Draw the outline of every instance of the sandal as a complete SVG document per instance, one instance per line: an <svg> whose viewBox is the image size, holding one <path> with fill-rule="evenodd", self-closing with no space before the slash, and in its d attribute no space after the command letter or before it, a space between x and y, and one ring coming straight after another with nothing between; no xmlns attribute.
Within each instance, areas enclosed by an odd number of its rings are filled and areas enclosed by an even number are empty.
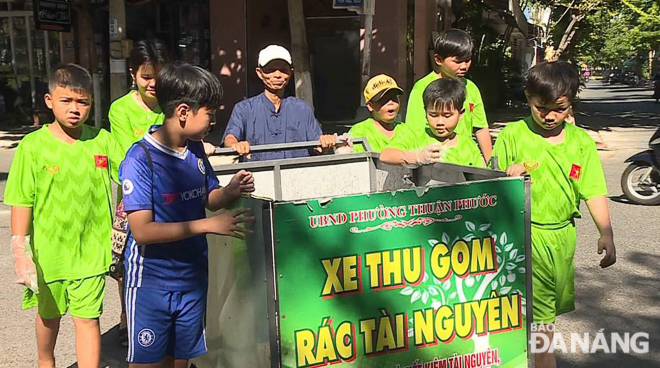
<svg viewBox="0 0 660 368"><path fill-rule="evenodd" d="M118 333L118 342L120 346L124 347L128 347L128 335L127 328L119 328Z"/></svg>

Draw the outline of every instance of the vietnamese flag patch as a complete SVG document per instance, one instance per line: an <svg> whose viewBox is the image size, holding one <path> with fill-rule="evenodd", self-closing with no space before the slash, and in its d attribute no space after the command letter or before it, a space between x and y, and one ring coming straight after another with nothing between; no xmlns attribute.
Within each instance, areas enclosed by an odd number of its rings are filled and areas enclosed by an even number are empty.
<svg viewBox="0 0 660 368"><path fill-rule="evenodd" d="M94 158L95 162L95 166L98 168L107 168L108 166L108 160L107 156L103 155L95 155Z"/></svg>
<svg viewBox="0 0 660 368"><path fill-rule="evenodd" d="M569 176L572 179L579 180L581 173L581 166L577 165L578 164L573 164L571 168L571 170Z"/></svg>
<svg viewBox="0 0 660 368"><path fill-rule="evenodd" d="M474 111L474 103L469 103L469 109L470 113L473 113Z"/></svg>

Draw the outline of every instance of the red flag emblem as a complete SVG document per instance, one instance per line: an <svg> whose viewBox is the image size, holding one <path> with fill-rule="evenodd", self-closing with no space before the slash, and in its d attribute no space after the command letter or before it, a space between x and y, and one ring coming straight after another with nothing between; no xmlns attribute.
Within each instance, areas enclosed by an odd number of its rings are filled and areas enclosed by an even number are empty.
<svg viewBox="0 0 660 368"><path fill-rule="evenodd" d="M94 158L95 162L95 166L98 168L107 168L108 166L108 160L107 156L103 155L95 155Z"/></svg>
<svg viewBox="0 0 660 368"><path fill-rule="evenodd" d="M579 180L581 173L581 166L577 165L578 164L573 164L571 168L571 170L569 176L572 179Z"/></svg>
<svg viewBox="0 0 660 368"><path fill-rule="evenodd" d="M473 113L474 111L474 103L469 103L469 109L470 113Z"/></svg>

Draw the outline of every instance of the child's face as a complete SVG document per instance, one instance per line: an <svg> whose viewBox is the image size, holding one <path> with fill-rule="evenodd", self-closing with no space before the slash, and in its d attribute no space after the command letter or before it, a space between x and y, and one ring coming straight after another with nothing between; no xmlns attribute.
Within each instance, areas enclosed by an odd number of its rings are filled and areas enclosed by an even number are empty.
<svg viewBox="0 0 660 368"><path fill-rule="evenodd" d="M200 107L195 114L190 108L185 124L184 133L188 139L195 141L201 141L207 134L212 126L215 125L215 110L204 107Z"/></svg>
<svg viewBox="0 0 660 368"><path fill-rule="evenodd" d="M459 121L463 114L461 110L457 110L452 106L439 106L428 106L426 110L426 116L428 125L435 136L439 138L447 138L452 136Z"/></svg>
<svg viewBox="0 0 660 368"><path fill-rule="evenodd" d="M454 78L462 78L466 75L470 68L471 64L471 60L461 60L454 56L451 56L443 59L436 55L435 60L440 69L441 75Z"/></svg>
<svg viewBox="0 0 660 368"><path fill-rule="evenodd" d="M546 131L553 131L562 125L570 112L571 103L569 99L564 96L562 96L551 102L544 102L538 97L527 95L528 101L531 111L532 116L536 124Z"/></svg>
<svg viewBox="0 0 660 368"><path fill-rule="evenodd" d="M69 129L76 128L82 125L87 119L91 108L92 98L89 93L74 91L70 89L58 86L52 91L44 96L45 102L48 108L52 110L57 122L64 127Z"/></svg>
<svg viewBox="0 0 660 368"><path fill-rule="evenodd" d="M386 123L391 123L395 120L399 110L400 105L399 94L397 90L390 90L384 94L381 98L376 101L371 101L367 104L367 108L372 114L372 116L375 120Z"/></svg>
<svg viewBox="0 0 660 368"><path fill-rule="evenodd" d="M150 63L145 63L140 66L136 72L130 71L133 77L138 91L140 95L143 99L154 100L156 99L156 91L155 87L156 83L156 77L160 69L159 65L155 67Z"/></svg>

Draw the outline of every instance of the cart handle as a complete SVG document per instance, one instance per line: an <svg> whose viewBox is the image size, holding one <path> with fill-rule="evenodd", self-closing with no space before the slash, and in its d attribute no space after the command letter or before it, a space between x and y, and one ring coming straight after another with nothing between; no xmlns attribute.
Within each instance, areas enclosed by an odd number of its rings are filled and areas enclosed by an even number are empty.
<svg viewBox="0 0 660 368"><path fill-rule="evenodd" d="M250 153L251 153L286 150L315 148L321 145L320 140L315 141L272 144L250 146ZM236 151L232 148L226 148L216 147L213 155L235 155ZM371 148L366 138L361 137L353 139L353 144L361 144L364 148L366 152L372 152ZM336 145L342 142L337 138Z"/></svg>

